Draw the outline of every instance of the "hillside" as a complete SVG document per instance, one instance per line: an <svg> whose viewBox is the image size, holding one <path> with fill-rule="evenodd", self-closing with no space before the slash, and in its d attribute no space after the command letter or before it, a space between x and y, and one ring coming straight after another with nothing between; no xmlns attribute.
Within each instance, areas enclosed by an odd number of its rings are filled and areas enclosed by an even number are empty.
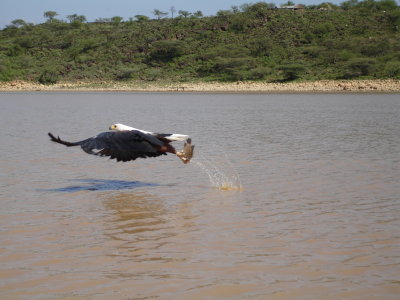
<svg viewBox="0 0 400 300"><path fill-rule="evenodd" d="M166 80L180 82L199 80L204 81L232 81L261 80L271 82L281 82L298 80L375 79L400 78L400 9L393 0L369 1L347 1L338 6L325 4L297 9L277 9L263 2L245 5L218 12L216 16L202 18L200 14L181 15L173 18L150 19L144 16L136 16L135 20L123 22L119 17L88 24L83 16L72 18L67 22L50 17L46 23L35 25L17 19L10 27L0 31L0 81L19 80L38 81L44 83L54 83L58 81L98 80L128 80L151 81Z"/></svg>

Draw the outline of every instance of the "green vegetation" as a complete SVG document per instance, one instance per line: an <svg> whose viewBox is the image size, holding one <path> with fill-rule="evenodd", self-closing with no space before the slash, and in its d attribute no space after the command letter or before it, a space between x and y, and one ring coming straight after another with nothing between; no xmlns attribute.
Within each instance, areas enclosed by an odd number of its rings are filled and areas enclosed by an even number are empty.
<svg viewBox="0 0 400 300"><path fill-rule="evenodd" d="M20 19L15 20L6 28L0 31L0 81L19 79L51 84L61 80L71 81L82 80L132 80L153 81L158 80L181 81L206 80L228 81L261 80L276 82L299 80L400 78L400 9L394 0L366 1L349 0L338 6L328 3L295 9L277 8L272 4L263 2L248 4L218 12L216 16L204 17L200 11L193 13L179 10L176 17L174 7L170 8L171 18L166 18L167 13L154 9L155 20L139 14L127 21L118 16L108 19L98 19L92 23L87 23L85 16L75 14L67 16L67 21L57 19L57 12L49 11L44 13L46 23L34 25Z"/></svg>

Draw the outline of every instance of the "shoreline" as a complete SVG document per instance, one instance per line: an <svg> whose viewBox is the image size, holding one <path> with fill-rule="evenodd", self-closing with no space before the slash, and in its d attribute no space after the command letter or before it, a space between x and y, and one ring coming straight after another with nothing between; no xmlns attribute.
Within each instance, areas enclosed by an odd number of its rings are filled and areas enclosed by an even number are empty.
<svg viewBox="0 0 400 300"><path fill-rule="evenodd" d="M0 82L0 92L106 92L189 92L210 93L214 92L221 93L400 93L400 80L390 79L384 80L328 80L297 82L274 83L255 81L242 81L225 83L223 82L186 82L182 83L176 82L143 82L133 81L121 82L109 81L87 82L83 81L79 82L61 82L51 85L43 85L36 82L31 82L18 80L6 82Z"/></svg>

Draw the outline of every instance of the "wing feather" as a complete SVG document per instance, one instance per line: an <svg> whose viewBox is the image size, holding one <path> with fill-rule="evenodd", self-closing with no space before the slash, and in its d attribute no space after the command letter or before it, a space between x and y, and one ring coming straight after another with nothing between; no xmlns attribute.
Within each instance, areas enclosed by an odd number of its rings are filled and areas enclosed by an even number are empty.
<svg viewBox="0 0 400 300"><path fill-rule="evenodd" d="M118 161L127 161L134 160L138 158L155 157L162 155L166 155L166 153L159 150L159 148L165 144L164 142L153 135L134 130L127 131L116 131L102 132L95 136L78 142L72 143L61 140L59 137L55 138L50 132L49 135L53 141L68 146L80 146L86 153L101 156L107 156Z"/></svg>

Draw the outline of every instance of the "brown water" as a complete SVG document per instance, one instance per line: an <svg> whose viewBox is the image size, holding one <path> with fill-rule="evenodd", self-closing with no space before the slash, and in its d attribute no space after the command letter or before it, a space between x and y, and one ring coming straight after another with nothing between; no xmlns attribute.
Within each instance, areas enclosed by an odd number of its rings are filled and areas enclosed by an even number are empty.
<svg viewBox="0 0 400 300"><path fill-rule="evenodd" d="M0 299L349 299L400 299L400 95L272 95L73 93L1 93L0 98L1 183L0 196ZM184 165L174 156L120 163L86 154L79 149L68 148L48 142L47 131L73 141L92 136L117 122L148 130L190 134L196 146L196 156L190 164Z"/></svg>

